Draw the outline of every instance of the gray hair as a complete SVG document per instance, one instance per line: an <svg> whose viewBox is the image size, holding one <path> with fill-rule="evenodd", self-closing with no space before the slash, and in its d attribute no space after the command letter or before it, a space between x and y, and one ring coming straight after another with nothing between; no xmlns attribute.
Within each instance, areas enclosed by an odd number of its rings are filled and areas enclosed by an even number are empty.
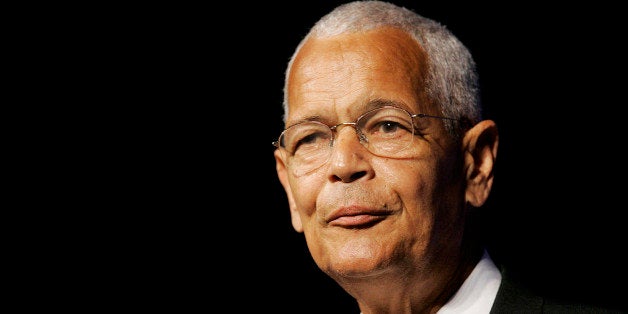
<svg viewBox="0 0 628 314"><path fill-rule="evenodd" d="M422 47L427 55L427 76L424 88L428 96L438 105L443 116L455 118L474 124L482 120L480 103L478 78L475 63L468 49L444 26L437 22L419 15L409 9L385 2L368 0L352 2L340 5L319 20L301 41L289 61L285 74L283 107L284 111L284 123L287 117L289 108L287 98L289 75L295 57L309 38L322 38L334 36L345 33L360 32L382 27L393 27L401 30L411 35ZM446 123L446 128L450 133L460 135L457 127L451 123Z"/></svg>

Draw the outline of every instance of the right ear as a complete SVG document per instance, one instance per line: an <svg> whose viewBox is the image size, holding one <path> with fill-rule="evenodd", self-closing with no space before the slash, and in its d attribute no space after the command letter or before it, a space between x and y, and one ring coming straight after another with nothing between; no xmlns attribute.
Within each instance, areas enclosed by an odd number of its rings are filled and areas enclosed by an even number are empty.
<svg viewBox="0 0 628 314"><path fill-rule="evenodd" d="M303 227L301 219L293 196L288 177L288 170L279 150L277 148L274 152L276 163L276 170L280 181L286 193L289 204L290 211L292 224L294 229L299 233L303 232Z"/></svg>
<svg viewBox="0 0 628 314"><path fill-rule="evenodd" d="M467 131L463 139L465 155L465 170L467 183L466 192L466 199L468 203L475 207L481 207L487 199L493 183L493 175L499 139L496 124L491 120L485 120L480 122Z"/></svg>

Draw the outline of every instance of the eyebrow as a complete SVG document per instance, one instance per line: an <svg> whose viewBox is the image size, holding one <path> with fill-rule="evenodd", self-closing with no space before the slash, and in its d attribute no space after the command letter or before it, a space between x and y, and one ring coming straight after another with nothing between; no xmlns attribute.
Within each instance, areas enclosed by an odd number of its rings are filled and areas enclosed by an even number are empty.
<svg viewBox="0 0 628 314"><path fill-rule="evenodd" d="M359 113L355 118L359 117L361 115L366 112L374 109L383 107L388 106L392 106L404 109L411 113L413 112L408 105L403 102L396 101L389 99L377 98L367 102L364 106L359 106L361 105L355 106L360 108ZM329 121L328 121L321 115L314 115L310 116L307 116L297 120L293 121L288 125L286 125L286 129L290 127L300 123L313 121L320 122L325 124L330 125Z"/></svg>
<svg viewBox="0 0 628 314"><path fill-rule="evenodd" d="M408 112L412 112L414 111L410 109L408 105L403 102L395 101L396 100L384 99L379 98L370 101L367 103L365 112L376 108L380 108L386 106L392 106L404 109L408 111Z"/></svg>
<svg viewBox="0 0 628 314"><path fill-rule="evenodd" d="M293 121L289 121L291 122L290 124L286 124L285 129L287 129L295 125L305 122L310 122L312 121L324 123L320 120L324 120L321 115L312 115L314 116L309 116Z"/></svg>

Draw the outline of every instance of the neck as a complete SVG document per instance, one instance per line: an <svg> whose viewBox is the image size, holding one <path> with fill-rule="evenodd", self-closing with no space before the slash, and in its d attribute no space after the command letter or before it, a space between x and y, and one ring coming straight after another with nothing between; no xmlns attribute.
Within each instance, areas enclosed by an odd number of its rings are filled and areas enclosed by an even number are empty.
<svg viewBox="0 0 628 314"><path fill-rule="evenodd" d="M362 314L385 313L435 313L448 302L451 297L455 294L473 270L483 255L484 250L478 234L470 234L469 230L478 230L472 227L467 229L467 231L457 250L453 249L440 255L432 256L430 262L418 263L410 262L402 266L393 267L368 278L342 278L338 281L348 293L357 300ZM452 251L457 253L451 254Z"/></svg>

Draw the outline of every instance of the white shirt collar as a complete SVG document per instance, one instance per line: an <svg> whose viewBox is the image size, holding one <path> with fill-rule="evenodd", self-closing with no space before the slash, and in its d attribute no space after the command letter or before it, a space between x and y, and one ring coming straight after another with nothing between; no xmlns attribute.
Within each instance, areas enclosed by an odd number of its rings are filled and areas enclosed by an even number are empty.
<svg viewBox="0 0 628 314"><path fill-rule="evenodd" d="M481 259L456 293L437 313L440 314L455 314L465 313L472 314L489 313L495 299L502 278L500 272L486 251L484 253Z"/></svg>

